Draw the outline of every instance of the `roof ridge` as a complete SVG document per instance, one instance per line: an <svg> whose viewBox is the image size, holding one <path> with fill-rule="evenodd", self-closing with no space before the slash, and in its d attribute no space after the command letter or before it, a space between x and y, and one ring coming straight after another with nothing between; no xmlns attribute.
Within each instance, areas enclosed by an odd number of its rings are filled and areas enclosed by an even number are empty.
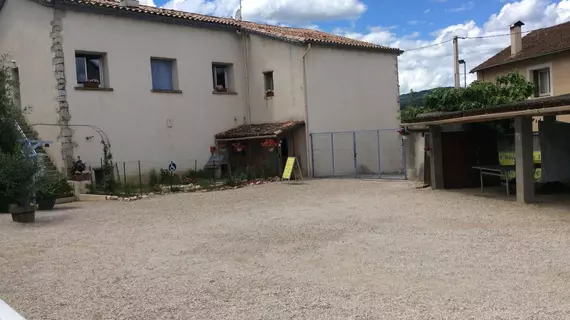
<svg viewBox="0 0 570 320"><path fill-rule="evenodd" d="M522 50L515 55L511 55L510 45L500 50L495 54L471 70L471 73L507 64L565 51L570 50L570 21L530 31L529 33L522 37Z"/></svg>
<svg viewBox="0 0 570 320"><path fill-rule="evenodd" d="M318 44L384 52L395 54L400 54L404 52L397 48L393 48L326 32L307 28L303 28L279 26L250 21L243 21L228 17L221 17L165 8L142 5L135 7L126 7L120 5L120 0L31 0L47 6L53 6L58 5L66 7L72 10L78 6L91 10L95 13L101 13L101 10L105 10L105 14L113 14L124 17L127 12L131 15L138 15L141 19L149 18L149 15L161 16L166 18L183 19L187 21L193 21L207 27L211 27L216 25L244 29L251 32L285 41L290 41L304 43L313 43Z"/></svg>

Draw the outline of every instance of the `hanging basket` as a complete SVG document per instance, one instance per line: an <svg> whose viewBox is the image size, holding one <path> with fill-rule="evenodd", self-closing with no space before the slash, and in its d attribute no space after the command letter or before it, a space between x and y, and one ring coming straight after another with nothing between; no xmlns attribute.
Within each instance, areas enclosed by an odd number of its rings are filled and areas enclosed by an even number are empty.
<svg viewBox="0 0 570 320"><path fill-rule="evenodd" d="M275 149L276 148L271 147L269 148L268 149L269 152L273 152Z"/></svg>

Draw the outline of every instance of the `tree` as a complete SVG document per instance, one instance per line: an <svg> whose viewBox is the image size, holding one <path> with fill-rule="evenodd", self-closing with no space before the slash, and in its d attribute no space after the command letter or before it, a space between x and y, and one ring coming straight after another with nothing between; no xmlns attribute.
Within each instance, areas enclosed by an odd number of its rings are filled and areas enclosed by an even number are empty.
<svg viewBox="0 0 570 320"><path fill-rule="evenodd" d="M12 90L14 84L11 79L11 71L4 58L0 58L0 63L0 212L7 210L7 204L16 203L23 206L28 204L34 189L34 178L38 170L36 159L28 157L22 153L18 140L19 136L15 124L16 120L22 116L20 112L14 107Z"/></svg>
<svg viewBox="0 0 570 320"><path fill-rule="evenodd" d="M525 100L534 93L534 84L528 81L518 73L513 72L506 75L497 77L495 83L476 81L466 88L438 88L433 90L427 95L423 106L414 106L402 110L401 116L403 121L407 122L416 118L418 114L438 111L442 112L463 111L474 109L489 108L495 107L501 105Z"/></svg>
<svg viewBox="0 0 570 320"><path fill-rule="evenodd" d="M14 83L11 79L11 70L5 62L4 56L0 60L0 152L13 153L16 147L17 147L18 133L13 122L17 119L17 111L13 104L12 93Z"/></svg>

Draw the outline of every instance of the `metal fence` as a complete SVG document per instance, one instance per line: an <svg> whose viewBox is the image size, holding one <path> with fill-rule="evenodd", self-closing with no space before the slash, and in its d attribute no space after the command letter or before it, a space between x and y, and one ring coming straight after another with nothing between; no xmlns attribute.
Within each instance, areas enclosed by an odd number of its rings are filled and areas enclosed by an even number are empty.
<svg viewBox="0 0 570 320"><path fill-rule="evenodd" d="M338 177L372 178L389 179L406 179L405 139L398 133L398 129L385 129L383 130L374 130L339 132L314 133L310 134L312 168L313 176L317 178Z"/></svg>
<svg viewBox="0 0 570 320"><path fill-rule="evenodd" d="M217 163L215 159L205 164L195 159L175 159L171 162L165 161L147 161L143 160L121 161L112 161L112 170L104 170L104 162L102 158L98 165L89 162L85 173L89 173L88 177L90 181L88 193L132 196L151 192L188 191L195 191L201 189L214 189L223 185L240 184L254 180L272 178L276 176L262 166L251 166L230 170L228 162ZM109 188L108 177L112 177L113 190ZM171 167L172 162L175 166Z"/></svg>

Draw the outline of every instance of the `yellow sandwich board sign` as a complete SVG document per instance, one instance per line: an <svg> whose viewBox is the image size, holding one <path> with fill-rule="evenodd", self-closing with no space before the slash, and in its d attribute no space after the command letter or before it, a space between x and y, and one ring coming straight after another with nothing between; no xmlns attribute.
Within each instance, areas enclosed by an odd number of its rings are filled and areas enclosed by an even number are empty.
<svg viewBox="0 0 570 320"><path fill-rule="evenodd" d="M297 176L302 178L302 172L299 164L296 158L297 157L288 157L283 173L282 178L284 180L290 180L293 172L293 170L297 170L296 174L296 178Z"/></svg>

